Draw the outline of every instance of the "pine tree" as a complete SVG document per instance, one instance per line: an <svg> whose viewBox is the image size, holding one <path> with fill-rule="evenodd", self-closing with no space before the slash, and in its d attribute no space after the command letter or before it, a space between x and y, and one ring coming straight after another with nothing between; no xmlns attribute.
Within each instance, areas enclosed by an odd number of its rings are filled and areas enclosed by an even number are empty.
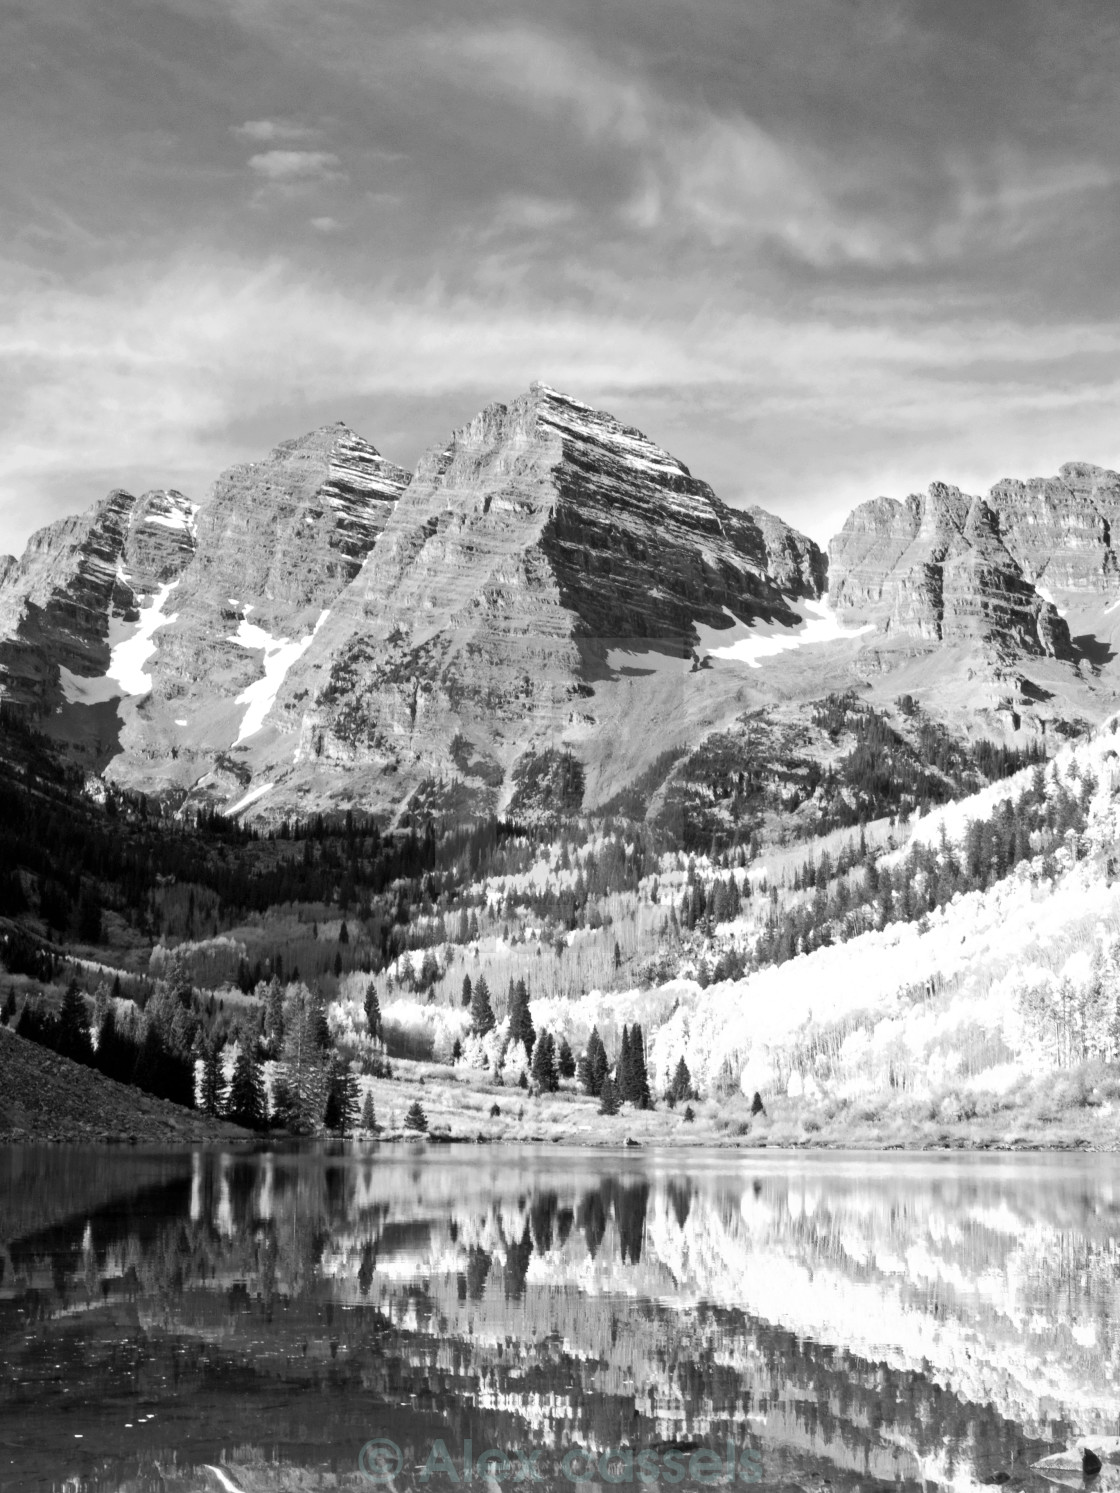
<svg viewBox="0 0 1120 1493"><path fill-rule="evenodd" d="M554 1040L551 1033L543 1030L536 1041L533 1053L531 1071L540 1091L549 1093L557 1091L559 1084L556 1063Z"/></svg>
<svg viewBox="0 0 1120 1493"><path fill-rule="evenodd" d="M215 1040L207 1048L204 1061L202 1088L202 1106L205 1113L215 1117L221 1114L224 1108L224 1079L221 1044Z"/></svg>
<svg viewBox="0 0 1120 1493"><path fill-rule="evenodd" d="M364 1007L369 1035L375 1040L379 1040L381 1033L381 1012L374 982L368 982L366 989L364 1003Z"/></svg>
<svg viewBox="0 0 1120 1493"><path fill-rule="evenodd" d="M576 1075L576 1065L568 1039L564 1036L561 1040L558 1053L557 1063L560 1077L564 1079L570 1079Z"/></svg>
<svg viewBox="0 0 1120 1493"><path fill-rule="evenodd" d="M621 1039L620 1051L616 1071L616 1084L621 1101L634 1101L634 1083L631 1064L631 1045L629 1028L624 1024Z"/></svg>
<svg viewBox="0 0 1120 1493"><path fill-rule="evenodd" d="M118 1028L115 1005L109 1005L98 1032L98 1042L94 1060L98 1070L107 1076L123 1083L131 1083L137 1056L137 1045L131 1038Z"/></svg>
<svg viewBox="0 0 1120 1493"><path fill-rule="evenodd" d="M362 1108L360 1123L362 1129L371 1135L377 1130L372 1090L367 1088Z"/></svg>
<svg viewBox="0 0 1120 1493"><path fill-rule="evenodd" d="M274 976L266 987L265 1004L266 1029L271 1051L274 1056L279 1055L282 1046L284 1033L283 1024L283 1015L284 993L278 979Z"/></svg>
<svg viewBox="0 0 1120 1493"><path fill-rule="evenodd" d="M578 1084L585 1094L592 1095L592 1083L590 1069L590 1062L586 1049L580 1056L576 1063L576 1076Z"/></svg>
<svg viewBox="0 0 1120 1493"><path fill-rule="evenodd" d="M58 1020L56 1049L60 1054L85 1065L93 1065L93 1051L88 1016L83 995L79 990L76 980L71 980L63 999Z"/></svg>
<svg viewBox="0 0 1120 1493"><path fill-rule="evenodd" d="M470 1006L472 1001L472 986L469 974L465 974L463 978L461 997L461 1005L465 1008Z"/></svg>
<svg viewBox="0 0 1120 1493"><path fill-rule="evenodd" d="M597 1027L593 1027L580 1066L580 1082L588 1096L598 1097L600 1093L603 1081L608 1071L609 1065L604 1045L598 1032Z"/></svg>
<svg viewBox="0 0 1120 1493"><path fill-rule="evenodd" d="M404 1123L405 1128L418 1133L426 1133L428 1129L428 1120L419 1100L414 1100L410 1106L405 1116Z"/></svg>
<svg viewBox="0 0 1120 1493"><path fill-rule="evenodd" d="M599 1114L613 1116L619 1113L619 1099L617 1089L612 1078L608 1073L603 1080L600 1092L600 1099Z"/></svg>
<svg viewBox="0 0 1120 1493"><path fill-rule="evenodd" d="M298 1133L310 1134L317 1128L324 1106L326 1091L326 1073L323 1051L318 1042L317 1017L313 995L304 984L291 986L284 1010L284 1035L283 1058L286 1070L284 1091L286 1110L282 1117L284 1125Z"/></svg>
<svg viewBox="0 0 1120 1493"><path fill-rule="evenodd" d="M470 1030L472 1035L481 1037L493 1030L495 1023L488 987L484 976L479 976L472 994L470 1012Z"/></svg>
<svg viewBox="0 0 1120 1493"><path fill-rule="evenodd" d="M689 1100L695 1097L692 1088L691 1074L682 1054L678 1062L669 1091L669 1098L674 1103L684 1100Z"/></svg>
<svg viewBox="0 0 1120 1493"><path fill-rule="evenodd" d="M325 1001L320 990L316 988L311 997L311 1020L313 1037L321 1052L328 1053L332 1045Z"/></svg>
<svg viewBox="0 0 1120 1493"><path fill-rule="evenodd" d="M630 1033L629 1056L629 1093L625 1096L640 1109L648 1109L652 1107L652 1102L645 1059L643 1034L639 1024L635 1023Z"/></svg>
<svg viewBox="0 0 1120 1493"><path fill-rule="evenodd" d="M529 1007L527 986L524 979L519 978L515 984L511 977L509 1008L509 1038L511 1042L522 1042L527 1059L533 1051L536 1034Z"/></svg>
<svg viewBox="0 0 1120 1493"><path fill-rule="evenodd" d="M350 1135L359 1124L361 1111L361 1100L360 1087L357 1076L348 1064L343 1079L342 1102L342 1132L344 1136Z"/></svg>
<svg viewBox="0 0 1120 1493"><path fill-rule="evenodd" d="M16 1012L16 998L14 985L10 985L7 997L0 1018L0 1022L6 1026L10 1024Z"/></svg>
<svg viewBox="0 0 1120 1493"><path fill-rule="evenodd" d="M328 1130L335 1130L345 1137L351 1133L358 1121L360 1110L360 1098L358 1081L349 1064L341 1055L336 1054L331 1062L324 1116L324 1124Z"/></svg>
<svg viewBox="0 0 1120 1493"><path fill-rule="evenodd" d="M238 1056L235 1065L226 1106L227 1117L234 1123L251 1130L265 1129L266 1117L265 1093L260 1066L256 1059L251 1042L242 1035Z"/></svg>

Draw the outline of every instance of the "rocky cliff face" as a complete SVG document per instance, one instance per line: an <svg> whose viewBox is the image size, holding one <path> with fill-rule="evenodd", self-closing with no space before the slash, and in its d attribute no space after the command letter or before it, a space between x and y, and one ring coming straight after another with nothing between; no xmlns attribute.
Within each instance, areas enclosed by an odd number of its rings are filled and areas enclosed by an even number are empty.
<svg viewBox="0 0 1120 1493"><path fill-rule="evenodd" d="M124 758L116 770L140 785L153 788L172 781L186 787L211 772L223 753L258 730L284 670L373 550L410 476L340 422L278 446L262 461L235 467L220 476L198 515L196 553L168 602L173 618L160 629L150 691L126 716L122 739ZM217 786L235 788L248 770L229 776L228 769Z"/></svg>
<svg viewBox="0 0 1120 1493"><path fill-rule="evenodd" d="M817 547L772 518L731 511L681 464L638 432L539 384L509 406L493 404L422 462L361 572L283 684L273 720L299 735L298 762L347 762L391 774L468 779L495 790L516 757L594 726L584 702L613 678L615 649L686 660L697 641L696 624L725 629L735 620L797 624L796 599L819 597L824 566Z"/></svg>
<svg viewBox="0 0 1120 1493"><path fill-rule="evenodd" d="M118 489L84 514L54 523L33 535L20 562L10 561L0 570L0 697L41 712L53 710L65 694L62 669L79 680L103 677L109 667L114 623L124 628L138 619L141 602L181 573L195 554L194 506L178 491L150 491L139 498Z"/></svg>
<svg viewBox="0 0 1120 1493"><path fill-rule="evenodd" d="M1002 511L993 501L964 494L959 489L936 483L926 495L908 497L904 504L884 497L861 505L852 513L829 549L830 599L842 616L875 619L883 633L908 635L936 643L978 643L1008 656L1043 655L1069 659L1073 654L1067 626L1055 608L1036 589L1006 539ZM1027 504L1017 505L1021 534L1029 532ZM1037 544L1029 550L1036 564L1043 558ZM1028 552L1016 536L1018 549Z"/></svg>
<svg viewBox="0 0 1120 1493"><path fill-rule="evenodd" d="M1065 609L1107 603L1120 591L1120 558L1114 548L1120 477L1101 468L1071 463L1052 479L1000 483L983 499L940 484L901 503L881 498L857 507L825 558L815 544L763 509L731 510L676 459L630 426L540 384L509 404L493 404L422 459L413 478L342 424L324 427L222 475L200 508L176 492L114 493L87 513L41 530L20 561L0 556L0 696L30 707L57 737L133 788L194 794L231 809L270 794L265 809L289 812L354 802L391 811L407 803L452 813L516 807L526 793L554 791L578 806L585 768L602 799L618 792L669 746L685 748L748 708L817 699L837 686L912 692L1013 731L1040 700L1063 729L1083 706L1098 717L1120 691L1106 673L1118 639L1102 640L1093 658L1071 644ZM876 626L859 638L821 603L826 591L841 621Z"/></svg>
<svg viewBox="0 0 1120 1493"><path fill-rule="evenodd" d="M1055 478L1007 479L993 486L986 502L995 513L1001 539L1018 562L1025 576L1049 590L1074 592L1086 595L1113 594L1120 590L1120 560L1117 524L1120 520L1120 473L1085 463L1063 464Z"/></svg>

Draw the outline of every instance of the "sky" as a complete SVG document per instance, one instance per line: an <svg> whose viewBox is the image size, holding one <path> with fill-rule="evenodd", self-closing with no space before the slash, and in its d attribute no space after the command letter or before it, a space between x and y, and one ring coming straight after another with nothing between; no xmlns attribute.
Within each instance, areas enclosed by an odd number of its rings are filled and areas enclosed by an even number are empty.
<svg viewBox="0 0 1120 1493"><path fill-rule="evenodd" d="M32 529L85 507L112 488L178 487L199 501L220 470L327 421L343 420L406 468L487 403L515 398L536 377L641 428L735 506L758 502L825 542L859 500L924 490L935 478L981 492L1001 477L1047 474L1069 459L1119 466L1120 116L1116 95L1120 11L1109 0L487 0L8 0L0 16L0 551L19 553Z"/></svg>

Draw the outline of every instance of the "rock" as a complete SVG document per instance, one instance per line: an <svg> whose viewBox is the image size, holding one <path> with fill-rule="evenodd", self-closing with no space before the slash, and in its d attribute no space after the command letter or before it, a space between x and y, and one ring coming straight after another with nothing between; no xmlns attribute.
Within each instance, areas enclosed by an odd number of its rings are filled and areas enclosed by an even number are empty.
<svg viewBox="0 0 1120 1493"><path fill-rule="evenodd" d="M936 482L925 496L910 496L903 504L884 497L858 506L829 547L830 600L842 617L874 620L883 634L916 636L932 643L978 643L994 649L999 656L1045 655L1067 660L1074 657L1068 628L1052 603L1037 591L1002 537L1000 511L988 501Z"/></svg>
<svg viewBox="0 0 1120 1493"><path fill-rule="evenodd" d="M238 773L228 754L260 727L270 698L269 673L306 642L372 550L410 477L340 422L278 446L263 461L234 467L220 476L198 515L197 554L173 595L174 622L161 629L151 692L139 709L126 713L122 757L113 763L112 775L131 786L157 791L176 785L219 803L236 802L252 772ZM255 716L247 717L253 690L264 690Z"/></svg>
<svg viewBox="0 0 1120 1493"><path fill-rule="evenodd" d="M570 813L612 800L664 756L777 701L804 707L830 690L858 685L885 697L898 670L927 707L934 687L998 737L1063 725L1054 713L1071 699L1097 716L1107 708L1111 634L1094 650L1077 649L1049 589L1101 603L1120 590L1120 560L1113 547L1120 477L1104 468L1069 463L1055 478L1000 482L982 499L941 483L900 503L883 497L857 507L825 556L813 542L761 508L731 509L674 457L629 425L538 383L511 404L493 403L421 460L412 478L343 424L325 426L223 474L199 507L177 492L113 493L86 513L40 530L20 560L0 556L0 697L21 705L91 773L181 804L207 803L237 814L313 813L345 803L385 814ZM824 611L812 649L794 637L826 590L842 622L874 625L865 638L840 636ZM719 648L720 638L776 637L760 668Z"/></svg>
<svg viewBox="0 0 1120 1493"><path fill-rule="evenodd" d="M394 788L398 801L421 779L467 780L475 803L497 805L510 768L534 737L550 743L594 733L596 719L581 703L619 678L617 652L688 665L699 625L727 629L737 620L797 624L796 599L820 596L825 564L817 547L768 515L765 520L729 509L679 462L634 429L540 384L509 405L492 405L422 460L365 565L282 687L275 714L301 731L297 762L341 764L366 770L367 781L396 770L406 774Z"/></svg>
<svg viewBox="0 0 1120 1493"><path fill-rule="evenodd" d="M109 699L113 692L91 688L105 679L112 648L138 619L140 606L162 585L178 577L194 557L194 506L181 494L172 490L147 492L140 498L118 489L83 514L53 523L33 535L20 561L0 567L0 697L43 715L88 693L92 699Z"/></svg>
<svg viewBox="0 0 1120 1493"><path fill-rule="evenodd" d="M1119 538L1115 529L1120 517L1120 473L1085 463L1074 462L1063 465L1056 477L1001 481L992 488L987 501L996 514L1001 538L1028 578L1052 590L1114 595L1120 588L1120 557L1115 546Z"/></svg>

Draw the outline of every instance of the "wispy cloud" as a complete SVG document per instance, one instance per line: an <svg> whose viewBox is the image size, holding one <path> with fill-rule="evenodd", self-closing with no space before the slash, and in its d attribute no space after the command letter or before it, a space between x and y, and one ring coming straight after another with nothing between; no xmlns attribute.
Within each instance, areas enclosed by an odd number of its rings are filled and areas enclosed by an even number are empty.
<svg viewBox="0 0 1120 1493"><path fill-rule="evenodd" d="M231 410L247 420L279 407L353 409L355 403L408 397L441 405L450 397L512 397L537 376L650 426L651 435L673 447L675 432L686 442L680 453L729 500L761 500L796 519L835 510L837 494L906 490L939 476L969 484L1014 472L1047 470L1072 457L1116 461L1114 411L1120 380L1100 372L1120 355L1120 325L1073 325L1029 331L1007 323L948 322L938 327L876 327L806 314L792 318L718 308L688 319L544 308L532 298L485 300L431 290L406 298L389 285L352 295L276 261L256 270L234 260L201 263L196 255L141 282L119 274L86 291L32 284L0 310L9 329L0 342L0 521L22 543L38 494L70 480L84 503L89 473L129 461L160 481L190 479L194 491L226 461L254 454L228 437ZM413 450L388 452L407 461L447 433L430 413L412 429ZM707 462L694 459L693 412L699 406L712 429ZM810 440L808 430L829 454L828 477ZM944 431L953 430L953 465L944 458ZM753 430L748 441L741 434L745 410Z"/></svg>
<svg viewBox="0 0 1120 1493"><path fill-rule="evenodd" d="M47 509L87 502L91 480L179 480L197 493L219 466L323 418L348 416L405 462L488 399L512 394L538 375L641 424L732 500L759 500L819 532L841 502L923 486L935 475L968 486L1080 457L1113 465L1120 287L1115 274L1120 134L1111 70L1120 20L1099 0L1072 29L1052 0L1021 0L1015 28L989 6L880 0L711 0L682 16L678 0L624 0L583 8L486 0L383 0L376 8L341 0L232 0L166 0L143 25L107 29L65 0L39 0L15 26L10 86L0 91L0 169L9 234L0 276L0 520L16 538Z"/></svg>
<svg viewBox="0 0 1120 1493"><path fill-rule="evenodd" d="M232 133L241 140L253 144L269 144L307 140L317 138L320 132L310 127L291 121L271 119L250 120L239 126L233 127Z"/></svg>

